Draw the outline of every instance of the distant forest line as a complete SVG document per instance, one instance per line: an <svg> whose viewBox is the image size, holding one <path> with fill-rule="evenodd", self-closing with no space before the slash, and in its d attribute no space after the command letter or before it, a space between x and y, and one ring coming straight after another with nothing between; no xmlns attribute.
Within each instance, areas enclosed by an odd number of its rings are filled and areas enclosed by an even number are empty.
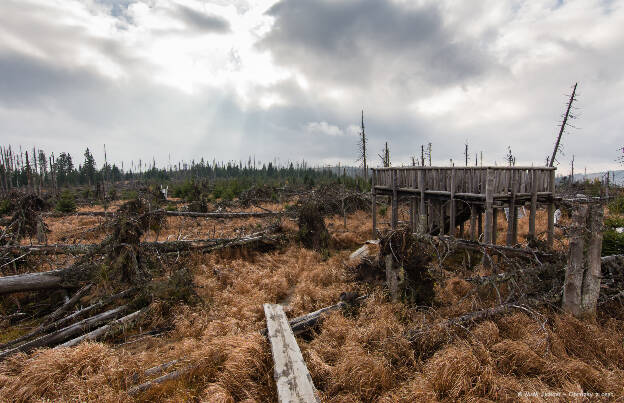
<svg viewBox="0 0 624 403"><path fill-rule="evenodd" d="M91 151L87 147L78 163L69 153L63 152L56 156L39 149L23 150L16 151L9 146L0 148L0 184L3 191L7 192L13 189L30 189L34 191L57 191L61 188L74 187L99 187L104 183L117 183L127 181L165 184L194 181L236 182L234 188L243 190L255 185L265 184L277 186L287 184L295 186L312 186L323 184L341 183L348 187L364 191L370 189L369 180L360 177L364 170L356 167L310 167L305 161L278 165L271 162L258 164L250 157L246 163L233 161L221 162L214 159L210 162L203 158L198 162L181 162L158 168L154 160L148 165L141 161L127 169L106 161L99 168Z"/></svg>

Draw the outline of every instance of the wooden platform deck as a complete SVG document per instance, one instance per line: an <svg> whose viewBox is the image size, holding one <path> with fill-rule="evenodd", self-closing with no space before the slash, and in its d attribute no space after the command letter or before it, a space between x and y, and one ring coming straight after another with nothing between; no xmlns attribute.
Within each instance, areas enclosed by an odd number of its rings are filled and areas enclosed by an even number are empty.
<svg viewBox="0 0 624 403"><path fill-rule="evenodd" d="M510 229L507 236L507 243L514 246L517 242L517 208L526 204L530 207L529 224L529 237L535 237L535 215L539 204L548 206L548 243L552 244L554 229L554 201L555 167L413 167L372 168L373 223L373 236L377 235L376 197L382 195L390 196L392 200L392 212L391 225L393 229L398 225L398 205L400 200L410 200L410 224L414 230L422 233L458 235L458 225L462 234L464 222L471 220L471 240L481 239L488 244L496 239L496 223L498 210L509 208ZM485 213L485 224L481 219Z"/></svg>

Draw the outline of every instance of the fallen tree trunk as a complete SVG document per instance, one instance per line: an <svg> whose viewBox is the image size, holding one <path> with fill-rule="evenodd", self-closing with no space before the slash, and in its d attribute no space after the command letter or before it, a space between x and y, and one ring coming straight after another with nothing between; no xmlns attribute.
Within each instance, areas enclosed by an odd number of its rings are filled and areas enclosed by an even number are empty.
<svg viewBox="0 0 624 403"><path fill-rule="evenodd" d="M503 304L495 307L468 313L424 328L411 330L406 333L407 340L414 341L422 335L432 331L437 331L454 326L462 326L469 322L477 322L508 312L510 309L518 307L516 305L509 303L511 304Z"/></svg>
<svg viewBox="0 0 624 403"><path fill-rule="evenodd" d="M189 240L164 241L160 242L141 242L138 246L151 248L155 249L162 253L175 252L183 250L210 250L210 248L221 245L235 246L239 243L245 244L251 241L260 239L265 235L275 232L276 228L269 228L269 229L251 234L243 237L233 238L213 238ZM32 255L61 254L70 254L74 255L90 253L97 250L102 244L54 244L52 245L31 245L0 246L0 252L9 252L15 254L22 254L26 252Z"/></svg>
<svg viewBox="0 0 624 403"><path fill-rule="evenodd" d="M0 346L0 350L4 350L12 346L32 338L38 335L58 329L89 313L105 306L113 301L130 295L137 290L133 288L105 298L89 306L79 310L63 318L49 324L43 327L39 327L33 331L16 339L10 341Z"/></svg>
<svg viewBox="0 0 624 403"><path fill-rule="evenodd" d="M8 356L18 352L27 352L39 347L47 347L56 345L84 332L93 327L110 321L120 314L124 313L128 308L127 304L83 320L59 330L18 346L12 349L3 351L0 355L0 360Z"/></svg>
<svg viewBox="0 0 624 403"><path fill-rule="evenodd" d="M57 288L63 288L63 275L68 269L61 269L46 272L36 273L32 273L0 277L0 295L11 293Z"/></svg>
<svg viewBox="0 0 624 403"><path fill-rule="evenodd" d="M155 379L136 386L129 389L127 393L131 396L134 396L138 394L147 390L153 386L164 382L169 380L173 380L177 379L186 374L190 373L195 367L191 367L174 371L168 374L162 376Z"/></svg>
<svg viewBox="0 0 624 403"><path fill-rule="evenodd" d="M222 219L245 218L258 217L256 218L266 217L281 216L288 213L282 212L265 211L261 212L208 212L208 213L177 211L167 211L164 213L168 216L193 217L198 218L215 218Z"/></svg>
<svg viewBox="0 0 624 403"><path fill-rule="evenodd" d="M255 212L211 212L203 213L199 212L155 210L149 212L152 213L162 211L168 216L174 216L198 218L205 218L226 219L258 217L256 218L279 216L286 214L285 212L275 212L271 211ZM44 216L49 217L84 216L97 217L113 217L119 214L115 211L106 212L98 211L96 212L79 212L67 213L53 212L44 214Z"/></svg>
<svg viewBox="0 0 624 403"><path fill-rule="evenodd" d="M40 327L42 328L46 325L56 320L64 313L76 304L79 300L83 296L89 291L93 284L87 284L79 290L65 303L60 307L45 318L44 319Z"/></svg>
<svg viewBox="0 0 624 403"><path fill-rule="evenodd" d="M507 246L482 243L449 236L435 236L424 234L419 234L415 237L417 241L426 244L434 244L438 246L443 243L446 247L473 251L491 254L493 251L506 256L513 256L537 261L539 263L543 260L551 260L556 257L555 253L536 249L526 248L522 248Z"/></svg>
<svg viewBox="0 0 624 403"><path fill-rule="evenodd" d="M83 341L90 340L95 340L103 336L112 329L117 326L119 326L129 322L135 319L141 312L141 310L132 313L119 319L111 321L111 322L95 330L73 339L64 343L59 346L62 347L69 347L77 345Z"/></svg>
<svg viewBox="0 0 624 403"><path fill-rule="evenodd" d="M362 301L368 297L366 296L361 296L354 299L350 302L346 301L341 301L336 304L322 308L318 310L289 320L289 324L294 334L297 335L303 333L321 321L323 315L330 312L342 309L354 304ZM262 329L260 333L266 336L267 332L267 329Z"/></svg>

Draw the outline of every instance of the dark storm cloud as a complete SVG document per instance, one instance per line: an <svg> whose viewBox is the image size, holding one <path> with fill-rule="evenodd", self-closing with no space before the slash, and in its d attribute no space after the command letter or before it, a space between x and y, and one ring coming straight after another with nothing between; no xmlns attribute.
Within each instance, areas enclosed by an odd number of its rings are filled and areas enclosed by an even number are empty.
<svg viewBox="0 0 624 403"><path fill-rule="evenodd" d="M444 27L440 12L435 5L411 7L386 1L370 0L321 1L284 0L269 9L268 14L275 18L274 28L261 43L262 47L271 51L279 62L299 69L312 79L329 79L335 82L360 82L364 80L385 78L389 84L399 85L423 83L448 85L483 74L489 61L484 52L474 43L463 42Z"/></svg>
<svg viewBox="0 0 624 403"><path fill-rule="evenodd" d="M0 51L0 105L10 106L23 105L34 106L51 97L55 98L65 94L81 91L93 91L105 84L101 77L97 73L84 68L75 68L54 65L44 60L14 52Z"/></svg>
<svg viewBox="0 0 624 403"><path fill-rule="evenodd" d="M181 19L189 26L197 30L208 32L225 33L230 31L230 26L228 21L220 17L206 14L182 5L177 6L177 12Z"/></svg>

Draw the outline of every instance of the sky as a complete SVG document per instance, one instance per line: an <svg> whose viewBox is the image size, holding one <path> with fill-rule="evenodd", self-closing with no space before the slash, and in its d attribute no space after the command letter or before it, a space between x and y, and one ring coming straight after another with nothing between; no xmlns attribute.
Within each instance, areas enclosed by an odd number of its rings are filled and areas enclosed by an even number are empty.
<svg viewBox="0 0 624 403"><path fill-rule="evenodd" d="M109 162L154 161L161 166L183 160L247 161L250 156L258 161L308 161L310 165L341 164L356 165L362 109L367 136L370 166L378 166L384 143L388 142L393 165L411 164L411 156L419 156L421 145L431 143L433 164L463 165L464 144L469 144L470 160L483 152L483 165L502 164L510 147L518 165L542 165L551 152L572 86L578 81L577 100L572 111L576 117L562 139L563 153L557 159L560 174L568 173L574 155L576 172L622 168L615 160L621 155L624 101L624 2L612 0L487 0L476 2L445 0L175 0L1 0L0 5L0 144L71 153L78 164L86 147L90 148L101 165L105 143Z"/></svg>

